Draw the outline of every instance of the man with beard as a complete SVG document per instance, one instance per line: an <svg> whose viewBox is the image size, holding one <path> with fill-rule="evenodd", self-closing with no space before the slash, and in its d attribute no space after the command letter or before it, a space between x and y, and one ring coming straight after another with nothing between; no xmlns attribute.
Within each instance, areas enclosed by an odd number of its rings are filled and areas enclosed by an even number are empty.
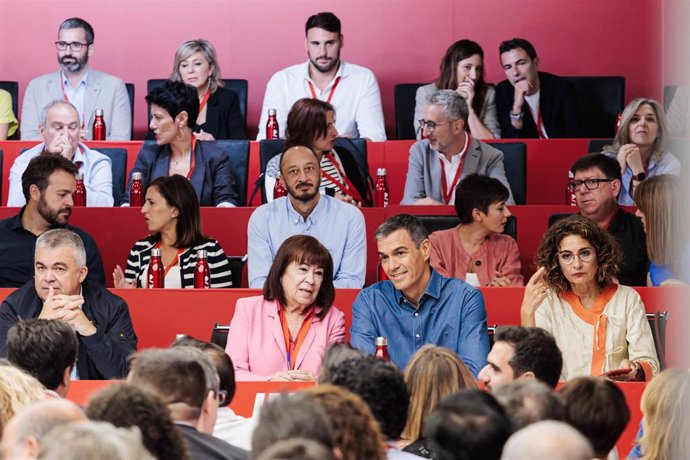
<svg viewBox="0 0 690 460"><path fill-rule="evenodd" d="M50 229L64 227L76 233L82 238L86 251L89 281L105 286L104 269L99 251L93 238L80 229L67 225L71 214L73 203L72 195L76 188L77 167L61 155L47 154L43 153L31 160L22 176L22 186L26 204L17 215L0 221L0 287L20 287L32 278L34 273L32 256L34 252L37 237Z"/></svg>
<svg viewBox="0 0 690 460"><path fill-rule="evenodd" d="M338 288L360 288L364 285L366 266L366 241L364 217L358 208L335 198L319 193L321 171L318 158L314 151L304 146L295 146L286 150L281 157L280 166L281 176L288 195L261 206L254 211L248 223L248 268L249 288L262 288L279 247L289 237L298 234L305 234L317 238L329 251L333 259L334 286Z"/></svg>
<svg viewBox="0 0 690 460"><path fill-rule="evenodd" d="M90 24L79 18L69 18L60 25L56 42L57 56L61 70L34 78L27 87L24 97L21 118L21 138L28 140L41 139L39 128L39 117L44 107L53 100L64 99L72 103L76 108L82 121L81 128L83 137L90 139L92 135L90 131L94 121L96 109L102 109L104 113L107 140L131 140L131 108L125 85L119 78L91 69L87 62L94 52L94 31Z"/></svg>
<svg viewBox="0 0 690 460"><path fill-rule="evenodd" d="M24 152L16 158L10 170L9 189L7 206L23 206L26 202L22 190L21 178L30 160L37 156L44 151L54 154L60 154L75 164L82 175L87 193L87 206L111 207L114 203L112 191L112 175L111 160L107 156L80 143L80 130L79 115L76 108L69 102L59 99L49 103L42 111L39 129L44 142Z"/></svg>
<svg viewBox="0 0 690 460"><path fill-rule="evenodd" d="M337 114L336 129L342 136L355 138L359 137L374 141L384 141L386 138L380 92L376 78L369 69L340 60L340 51L344 44L340 21L333 13L323 12L311 16L307 21L305 27L306 36L305 45L308 56L308 62L286 68L274 74L267 85L261 115L257 140L266 139L265 129L269 109L276 109L277 120L281 129L285 129L288 112L297 100L308 97L325 101L334 105Z"/></svg>

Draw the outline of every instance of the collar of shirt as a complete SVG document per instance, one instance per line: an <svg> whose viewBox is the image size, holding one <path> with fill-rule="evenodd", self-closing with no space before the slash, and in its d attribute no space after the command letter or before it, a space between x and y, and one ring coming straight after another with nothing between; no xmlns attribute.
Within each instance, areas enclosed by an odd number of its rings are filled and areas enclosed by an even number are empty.
<svg viewBox="0 0 690 460"><path fill-rule="evenodd" d="M86 151L86 147L82 144L80 142L77 149L74 154L72 161L75 164L80 161L82 165L86 165L86 157L85 153Z"/></svg>
<svg viewBox="0 0 690 460"><path fill-rule="evenodd" d="M76 90L72 88L67 77L63 71L61 71L61 75L63 83L64 88L72 93L79 91L82 87L87 88L90 78L90 68L86 68L88 69L81 79L78 87Z"/></svg>
<svg viewBox="0 0 690 460"><path fill-rule="evenodd" d="M324 90L319 92L319 95L323 94L329 91L332 86L339 77L342 79L347 77L349 74L349 70L345 62L341 59L337 72ZM307 60L303 67L303 78L306 86L308 81L312 81L309 75L309 65L311 61ZM319 91L318 87L315 84L314 89L315 91Z"/></svg>
<svg viewBox="0 0 690 460"><path fill-rule="evenodd" d="M316 224L319 220L319 216L326 211L327 205L328 207L327 201L333 198L319 194L319 199L316 205L310 214L305 219L300 213L296 211L292 203L289 194L286 198L286 206L290 222L296 225L301 223L305 224L307 229Z"/></svg>
<svg viewBox="0 0 690 460"><path fill-rule="evenodd" d="M422 307L423 302L426 296L439 300L441 295L442 281L442 276L432 268L428 267L431 271L430 279L424 293L420 298L418 303L419 305L418 309ZM397 289L395 289L396 296L399 304L403 305L405 304L412 305L406 298L402 292Z"/></svg>
<svg viewBox="0 0 690 460"><path fill-rule="evenodd" d="M468 140L468 135L465 131L465 140L463 149L457 154L453 155L450 162L443 153L437 151L438 156L447 166L452 167L457 167L462 157L466 154L469 149ZM447 174L448 176L448 171Z"/></svg>

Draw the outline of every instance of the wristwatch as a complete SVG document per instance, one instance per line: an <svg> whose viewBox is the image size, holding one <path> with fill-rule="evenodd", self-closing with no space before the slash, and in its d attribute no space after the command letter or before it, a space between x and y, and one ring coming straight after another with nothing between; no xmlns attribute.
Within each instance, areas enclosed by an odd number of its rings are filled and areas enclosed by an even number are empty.
<svg viewBox="0 0 690 460"><path fill-rule="evenodd" d="M510 119L513 121L521 121L523 118L523 112L517 113L517 114L510 112Z"/></svg>
<svg viewBox="0 0 690 460"><path fill-rule="evenodd" d="M638 181L642 181L646 179L646 174L645 172L641 172L637 174L638 175L633 174L632 179Z"/></svg>

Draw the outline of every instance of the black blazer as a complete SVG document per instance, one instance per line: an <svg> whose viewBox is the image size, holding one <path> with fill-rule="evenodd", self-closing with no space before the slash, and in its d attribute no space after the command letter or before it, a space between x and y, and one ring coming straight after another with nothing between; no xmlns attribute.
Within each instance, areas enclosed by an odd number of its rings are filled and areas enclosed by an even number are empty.
<svg viewBox="0 0 690 460"><path fill-rule="evenodd" d="M177 422L177 426L186 440L188 453L191 460L247 460L249 457L249 453L243 449L232 445L220 439L205 433L200 432L194 427Z"/></svg>
<svg viewBox="0 0 690 460"><path fill-rule="evenodd" d="M227 139L234 139L243 140L247 138L245 129L239 106L239 99L235 92L219 87L209 98L207 105L206 123L199 125L195 125L193 131L198 132L203 129L204 131L213 135L216 140Z"/></svg>
<svg viewBox="0 0 690 460"><path fill-rule="evenodd" d="M359 193L363 200L362 206L373 206L373 200L368 180L368 171L364 169L366 165L360 165L351 153L346 148L334 147L342 164L344 172L348 179Z"/></svg>
<svg viewBox="0 0 690 460"><path fill-rule="evenodd" d="M540 90L540 108L544 125L549 138L576 138L580 136L575 89L571 82L561 77L545 72L539 72ZM535 121L532 116L528 103L525 101L522 108L523 118L523 127L520 131L513 127L510 117L514 99L514 87L507 79L496 85L496 103L502 138L539 138Z"/></svg>

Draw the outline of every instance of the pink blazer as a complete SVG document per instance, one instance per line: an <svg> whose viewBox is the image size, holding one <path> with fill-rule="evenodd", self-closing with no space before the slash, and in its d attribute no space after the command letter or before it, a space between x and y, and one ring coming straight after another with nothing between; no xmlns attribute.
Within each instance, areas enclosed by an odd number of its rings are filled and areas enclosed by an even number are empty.
<svg viewBox="0 0 690 460"><path fill-rule="evenodd" d="M287 370L286 349L276 301L267 301L261 296L238 299L230 325L226 352L233 361L236 379L240 381L267 381L274 373ZM309 370L318 375L323 355L327 346L333 343L345 341L345 322L344 313L332 306L327 315L322 319L315 318L295 359L295 369Z"/></svg>

